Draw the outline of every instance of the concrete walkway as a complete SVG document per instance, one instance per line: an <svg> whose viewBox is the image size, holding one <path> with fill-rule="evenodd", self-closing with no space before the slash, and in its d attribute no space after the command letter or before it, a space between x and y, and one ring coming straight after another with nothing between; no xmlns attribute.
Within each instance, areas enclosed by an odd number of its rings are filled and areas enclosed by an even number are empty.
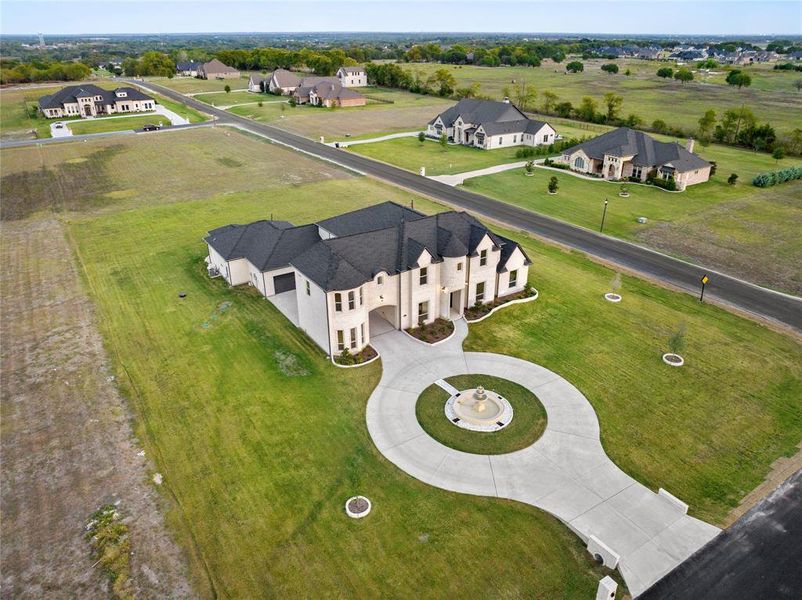
<svg viewBox="0 0 802 600"><path fill-rule="evenodd" d="M502 164L486 168L452 175L442 175L429 177L430 179L452 186L461 185L466 179L494 174L514 169L522 168L526 165L527 161L518 161L518 162Z"/></svg>
<svg viewBox="0 0 802 600"><path fill-rule="evenodd" d="M468 326L462 318L456 322L457 332L448 342L429 348L396 330L371 340L372 345L381 353L383 369L381 381L368 400L366 417L368 430L379 451L399 468L425 483L454 492L506 498L527 503L554 514L585 542L599 545L606 564L617 565L633 595L638 595L717 535L720 529L686 515L681 505L664 495L655 494L619 469L606 455L599 439L599 425L594 409L578 389L552 371L522 360L498 354L463 352L462 345ZM449 376L469 373L493 375L513 381L535 392L547 411L548 423L544 434L534 445L514 453L490 456L470 454L450 449L431 438L420 426L415 415L416 400L427 386Z"/></svg>
<svg viewBox="0 0 802 600"><path fill-rule="evenodd" d="M339 141L326 143L326 145L333 147L338 144L340 148L346 148L355 145L365 144L385 141L393 139L409 137L417 137L420 131L411 131L409 132L403 132L371 138L349 141Z"/></svg>

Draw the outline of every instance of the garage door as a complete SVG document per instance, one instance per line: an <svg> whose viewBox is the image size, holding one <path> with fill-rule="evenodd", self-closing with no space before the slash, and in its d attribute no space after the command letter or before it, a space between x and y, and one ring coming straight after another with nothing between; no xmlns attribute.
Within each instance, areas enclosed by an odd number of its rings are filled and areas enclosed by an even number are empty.
<svg viewBox="0 0 802 600"><path fill-rule="evenodd" d="M290 291L295 289L295 277L294 273L285 274L272 277L273 278L275 293L278 294L284 292Z"/></svg>

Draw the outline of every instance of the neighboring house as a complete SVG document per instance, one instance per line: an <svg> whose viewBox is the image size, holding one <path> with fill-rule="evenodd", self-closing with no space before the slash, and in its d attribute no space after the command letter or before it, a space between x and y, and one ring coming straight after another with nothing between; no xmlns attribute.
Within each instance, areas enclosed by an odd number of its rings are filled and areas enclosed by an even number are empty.
<svg viewBox="0 0 802 600"><path fill-rule="evenodd" d="M345 107L364 106L367 102L365 96L351 89L342 86L336 78L326 78L311 77L302 79L299 85L292 94L298 104L310 104L316 106L330 107L334 106Z"/></svg>
<svg viewBox="0 0 802 600"><path fill-rule="evenodd" d="M176 63L176 73L180 76L196 77L200 68L202 65L202 63L194 61L180 61Z"/></svg>
<svg viewBox="0 0 802 600"><path fill-rule="evenodd" d="M439 138L444 132L451 142L486 149L523 145L530 146L550 145L555 141L556 131L547 123L530 119L521 111L507 100L501 102L465 98L428 122L427 135Z"/></svg>
<svg viewBox="0 0 802 600"><path fill-rule="evenodd" d="M214 58L213 60L203 64L198 67L197 76L206 79L236 79L240 77L240 71L224 64L220 61Z"/></svg>
<svg viewBox="0 0 802 600"><path fill-rule="evenodd" d="M230 225L210 231L207 237L209 274L223 276L230 285L252 284L330 355L339 354L346 348L356 353L369 344L372 332L411 328L438 318L455 319L468 307L522 291L527 283L530 260L516 242L495 234L467 213L451 211L428 216L390 201L307 225L295 226L283 221L259 221L245 225Z"/></svg>
<svg viewBox="0 0 802 600"><path fill-rule="evenodd" d="M711 164L693 153L693 140L689 139L686 148L675 142L661 142L642 132L625 127L621 127L563 151L557 162L568 165L574 171L598 176L610 180L626 180L630 178L645 181L650 175L664 180L673 179L678 190L683 190L688 186L708 181L710 174Z"/></svg>
<svg viewBox="0 0 802 600"><path fill-rule="evenodd" d="M339 68L335 76L339 79L340 84L344 87L363 87L367 86L367 74L365 68L361 66L345 66Z"/></svg>
<svg viewBox="0 0 802 600"><path fill-rule="evenodd" d="M90 117L120 113L150 111L155 109L156 103L154 99L138 90L130 87L121 87L114 90L107 90L91 84L85 84L78 86L66 86L54 94L40 97L39 102L39 109L46 118L81 117Z"/></svg>
<svg viewBox="0 0 802 600"><path fill-rule="evenodd" d="M296 73L288 70L279 68L274 70L269 79L268 87L268 91L273 94L288 95L293 93L300 83L301 79Z"/></svg>
<svg viewBox="0 0 802 600"><path fill-rule="evenodd" d="M269 80L269 78L264 77L256 75L251 75L249 79L248 87L249 91L254 92L266 92Z"/></svg>

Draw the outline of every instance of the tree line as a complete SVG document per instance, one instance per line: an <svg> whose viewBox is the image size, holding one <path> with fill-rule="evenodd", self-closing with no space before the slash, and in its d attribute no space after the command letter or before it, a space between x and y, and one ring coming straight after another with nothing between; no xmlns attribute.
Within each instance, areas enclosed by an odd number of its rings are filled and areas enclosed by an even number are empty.
<svg viewBox="0 0 802 600"><path fill-rule="evenodd" d="M91 74L91 67L79 62L59 62L39 61L23 63L16 61L2 60L0 64L0 84L29 83L43 81L73 81L85 79Z"/></svg>

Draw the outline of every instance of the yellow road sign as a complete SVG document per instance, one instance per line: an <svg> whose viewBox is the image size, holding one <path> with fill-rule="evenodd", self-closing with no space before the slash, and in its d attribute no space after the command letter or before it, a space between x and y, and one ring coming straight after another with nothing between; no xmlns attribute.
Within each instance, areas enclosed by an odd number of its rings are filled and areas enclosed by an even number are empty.
<svg viewBox="0 0 802 600"><path fill-rule="evenodd" d="M703 285L708 283L709 279L708 275L706 274L701 278L701 282Z"/></svg>

